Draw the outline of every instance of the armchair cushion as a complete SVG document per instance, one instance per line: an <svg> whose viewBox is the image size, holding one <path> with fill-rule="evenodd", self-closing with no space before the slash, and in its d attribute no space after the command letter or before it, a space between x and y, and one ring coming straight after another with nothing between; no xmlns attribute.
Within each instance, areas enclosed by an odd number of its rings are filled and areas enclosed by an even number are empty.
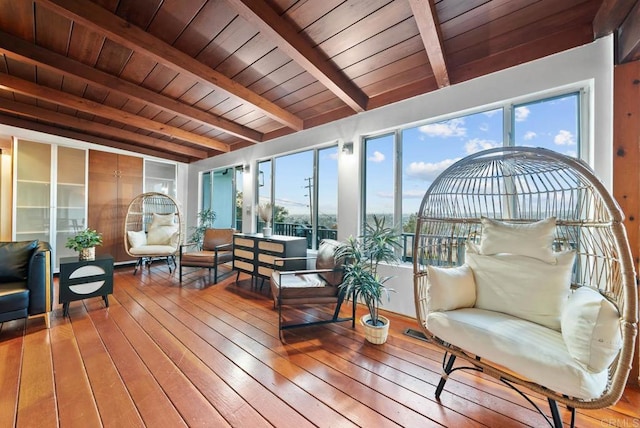
<svg viewBox="0 0 640 428"><path fill-rule="evenodd" d="M476 286L472 270L467 264L461 266L450 268L444 268L428 266L427 302L429 312L454 310L459 308L470 307L474 306L476 299Z"/></svg>
<svg viewBox="0 0 640 428"><path fill-rule="evenodd" d="M555 257L552 251L552 245L554 238L556 220L554 216L534 223L524 224L516 224L499 221L483 217L481 220L483 226L480 253L484 255L490 255L502 253L507 253L536 258L551 263L555 262Z"/></svg>
<svg viewBox="0 0 640 428"><path fill-rule="evenodd" d="M574 250L555 254L556 263L547 263L536 258L512 254L481 255L474 251L474 245L467 245L466 261L473 271L477 294L475 306L477 308L505 313L560 331L560 320L562 309L569 295L572 270L575 257Z"/></svg>
<svg viewBox="0 0 640 428"><path fill-rule="evenodd" d="M0 242L0 282L24 281L27 277L29 264L33 251L38 245L39 240L31 241L7 242Z"/></svg>
<svg viewBox="0 0 640 428"><path fill-rule="evenodd" d="M147 236L144 230L138 231L127 231L128 238L131 249L147 245Z"/></svg>
<svg viewBox="0 0 640 428"><path fill-rule="evenodd" d="M149 227L149 231L150 230L156 227L165 226L175 226L175 213L160 214L158 213L152 213L152 221Z"/></svg>
<svg viewBox="0 0 640 428"><path fill-rule="evenodd" d="M342 283L343 276L342 267L343 260L335 260L334 253L336 248L340 245L339 241L328 239L324 239L321 243L318 250L316 260L316 269L320 270L327 269L331 269L333 272L323 272L319 274L321 278L325 280L327 284L336 287Z"/></svg>
<svg viewBox="0 0 640 428"><path fill-rule="evenodd" d="M594 289L583 286L574 291L564 306L561 319L562 336L569 352L574 359L583 364L592 372L598 373L606 369L611 364L621 348L622 342L620 327L620 315L616 306Z"/></svg>
<svg viewBox="0 0 640 428"><path fill-rule="evenodd" d="M175 247L176 249L177 243L174 242L174 236L177 235L178 229L177 225L165 225L161 226L157 226L149 229L147 236L147 245L165 245Z"/></svg>

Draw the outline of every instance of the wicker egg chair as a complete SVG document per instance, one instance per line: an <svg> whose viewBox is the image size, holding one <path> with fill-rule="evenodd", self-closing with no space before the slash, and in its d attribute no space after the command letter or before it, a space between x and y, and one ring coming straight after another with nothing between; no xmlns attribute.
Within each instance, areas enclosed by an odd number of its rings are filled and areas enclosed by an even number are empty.
<svg viewBox="0 0 640 428"><path fill-rule="evenodd" d="M456 162L436 178L425 194L418 215L413 251L414 257L414 288L417 319L429 341L444 351L443 375L436 390L436 398L440 395L448 376L457 369L472 369L494 377L515 389L555 426L562 426L557 403L565 404L571 413L571 426L575 419L575 408L594 409L607 407L616 403L622 395L632 364L637 326L637 288L633 262L620 207L585 162L546 149L519 147L503 147L476 153ZM429 308L428 289L431 285L428 273L465 264L465 245L479 244L483 233L483 217L516 224L531 224L550 217L556 217L556 225L551 239L553 252L566 248L575 249L575 263L569 266L570 286L567 279L567 295L572 295L581 287L590 287L616 306L620 317L621 349L612 356L613 362L601 371L604 391L601 395L585 399L567 395L489 361L465 349L465 343L452 344L438 337L428 328ZM551 420L518 387L523 387L547 397L551 413ZM465 367L453 367L456 359L464 361ZM539 352L535 345L528 349L531 354Z"/></svg>
<svg viewBox="0 0 640 428"><path fill-rule="evenodd" d="M181 212L178 204L171 196L156 192L148 192L137 196L129 203L124 225L124 245L126 253L137 260L134 270L134 276L139 268L144 265L150 266L154 259L162 258L166 260L170 274L172 270L172 265L176 266L175 257L182 241L183 231Z"/></svg>

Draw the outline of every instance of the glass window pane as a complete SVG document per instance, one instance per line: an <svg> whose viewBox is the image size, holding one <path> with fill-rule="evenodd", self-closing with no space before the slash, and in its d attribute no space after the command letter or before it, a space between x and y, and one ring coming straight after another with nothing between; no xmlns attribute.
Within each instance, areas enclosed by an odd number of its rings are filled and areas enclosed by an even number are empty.
<svg viewBox="0 0 640 428"><path fill-rule="evenodd" d="M547 148L576 158L579 154L580 139L579 130L579 92L529 103L514 106L514 141L516 145L520 145Z"/></svg>
<svg viewBox="0 0 640 428"><path fill-rule="evenodd" d="M317 223L318 227L316 248L318 248L320 241L325 238L332 239L337 239L337 230L338 222L337 217L338 193L338 173L337 169L338 159L338 147L335 146L324 149L318 150L318 171L316 180L318 184L318 219Z"/></svg>
<svg viewBox="0 0 640 428"><path fill-rule="evenodd" d="M258 162L258 169L257 182L258 204L272 203L271 193L272 171L272 161L270 160ZM257 223L257 230L262 232L262 229L265 225L258 215L256 209ZM273 231L277 234L279 232ZM276 222L277 219L273 218Z"/></svg>
<svg viewBox="0 0 640 428"><path fill-rule="evenodd" d="M313 185L313 175L314 171L313 164L314 151L306 151L280 157L274 159L274 199L275 203L273 228L275 234L306 237L310 249L312 240L313 199L314 192Z"/></svg>
<svg viewBox="0 0 640 428"><path fill-rule="evenodd" d="M372 224L374 215L381 217L385 217L388 225L394 224L394 164L395 160L394 153L394 134L381 136L372 138L365 139L365 222Z"/></svg>

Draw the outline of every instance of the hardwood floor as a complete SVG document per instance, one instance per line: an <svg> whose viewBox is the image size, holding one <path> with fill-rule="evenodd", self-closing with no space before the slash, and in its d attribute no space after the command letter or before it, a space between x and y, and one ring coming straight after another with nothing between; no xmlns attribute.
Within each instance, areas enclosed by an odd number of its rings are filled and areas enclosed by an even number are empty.
<svg viewBox="0 0 640 428"><path fill-rule="evenodd" d="M0 330L0 427L112 427L136 427L221 426L253 427L360 426L371 427L486 426L491 427L546 426L546 421L515 392L491 378L459 370L448 381L439 403L433 398L441 367L442 354L424 341L402 334L407 327L416 328L412 319L389 314L392 321L389 341L383 345L366 344L359 325L352 331L350 323L332 324L286 332L287 345L278 340L277 313L273 310L266 283L263 290L253 289L247 276L234 283L235 274L212 286L205 286L207 276L204 270L189 274L181 288L175 276L159 263L133 277L131 267L117 269L109 309L105 308L102 299L96 298L71 303L69 318L62 318L62 306L56 303L50 330L45 329L42 317L3 323ZM628 388L622 400L613 408L596 411L578 411L576 427L640 426L640 390ZM534 396L533 400L548 413L545 399ZM569 423L569 414L563 411L564 423Z"/></svg>

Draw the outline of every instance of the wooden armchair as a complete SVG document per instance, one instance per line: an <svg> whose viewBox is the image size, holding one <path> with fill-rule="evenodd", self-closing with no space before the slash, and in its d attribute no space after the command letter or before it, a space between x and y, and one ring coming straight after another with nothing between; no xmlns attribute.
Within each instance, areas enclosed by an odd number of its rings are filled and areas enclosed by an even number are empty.
<svg viewBox="0 0 640 428"><path fill-rule="evenodd" d="M185 251L186 248L195 246L198 243L188 243L180 246L180 254L179 279L182 283L183 271L183 267L209 268L209 281L211 281L211 269L214 270L214 283L218 283L218 266L232 261L233 257L232 245L233 241L234 229L216 229L212 228L206 230L204 234L202 248L198 250L190 251Z"/></svg>
<svg viewBox="0 0 640 428"><path fill-rule="evenodd" d="M274 301L274 309L278 308L278 320L279 336L282 341L282 330L307 326L346 321L352 321L352 328L355 327L355 319L356 303L354 299L351 317L344 318L339 316L342 303L346 297L344 292L339 287L342 282L343 275L342 268L342 260L335 261L334 252L340 242L334 240L326 239L321 242L316 257L316 269L312 270L282 271L273 271L270 281L271 290ZM283 306L298 306L312 304L335 304L335 309L332 317L328 319L320 319L313 321L284 323L283 318ZM291 260L291 258L275 259L276 266L283 265L286 260Z"/></svg>

